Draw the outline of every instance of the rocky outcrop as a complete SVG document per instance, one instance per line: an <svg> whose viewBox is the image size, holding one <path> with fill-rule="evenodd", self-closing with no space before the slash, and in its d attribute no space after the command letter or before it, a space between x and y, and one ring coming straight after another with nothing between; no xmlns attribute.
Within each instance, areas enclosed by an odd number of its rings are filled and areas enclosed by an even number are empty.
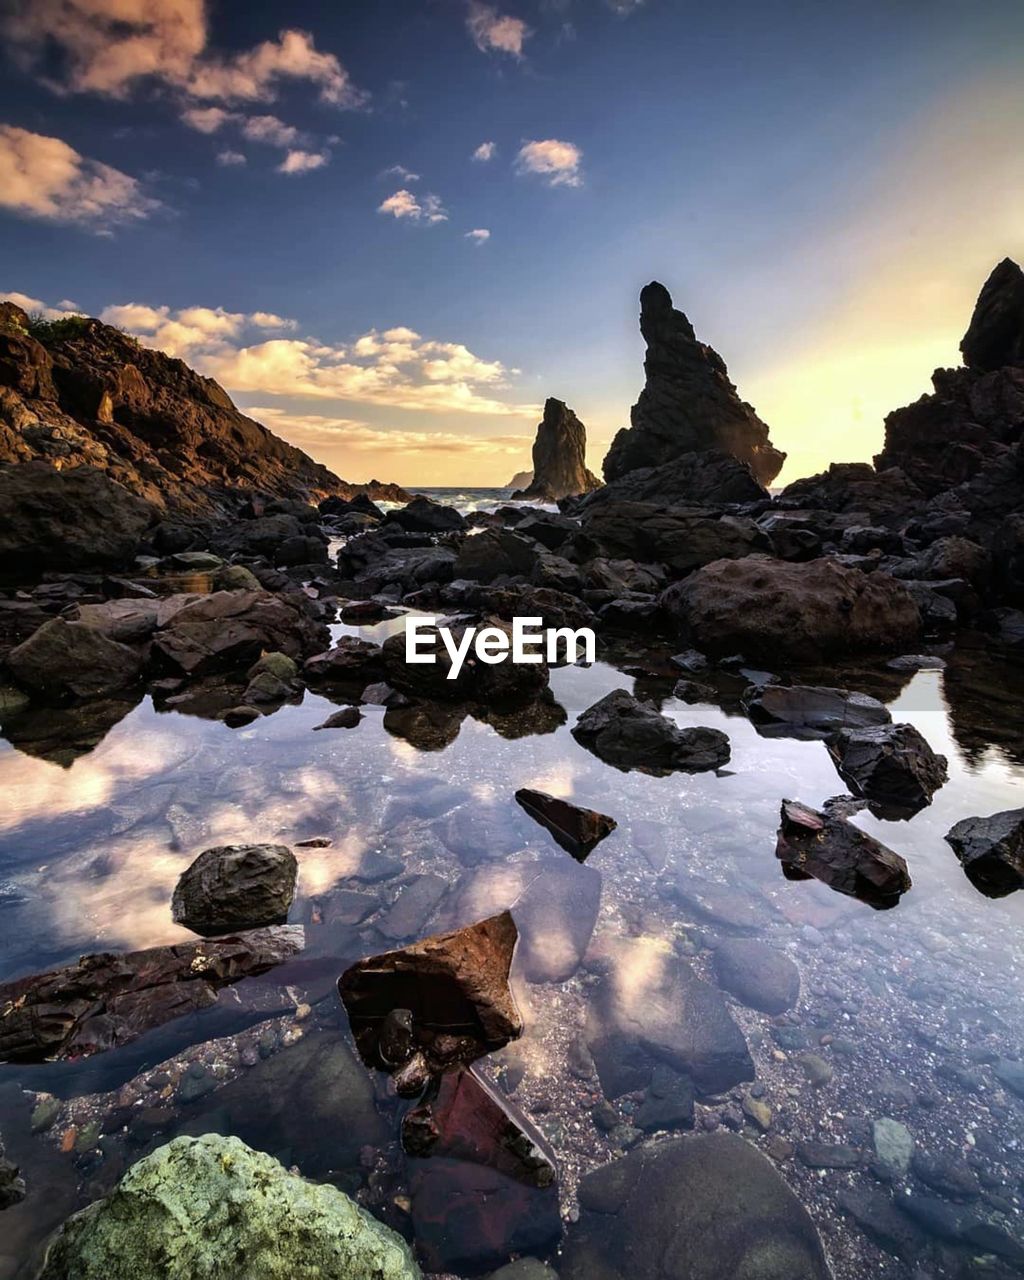
<svg viewBox="0 0 1024 1280"><path fill-rule="evenodd" d="M921 621L918 606L905 586L880 571L869 575L829 557L803 563L785 562L761 555L752 555L740 560L721 560L708 564L669 588L661 597L662 606L679 627L683 637L704 651L724 655L736 654L772 662L788 659L808 662L864 652L905 651L920 635Z"/></svg>
<svg viewBox="0 0 1024 1280"><path fill-rule="evenodd" d="M911 888L911 881L905 860L843 818L820 813L796 801L783 800L781 811L781 822L777 837L776 854L788 879L801 880L814 877L840 893L855 897L876 908L888 908L896 905L901 895Z"/></svg>
<svg viewBox="0 0 1024 1280"><path fill-rule="evenodd" d="M204 936L213 936L285 922L293 900L298 864L290 849L282 845L234 845L208 849L201 853L180 877L172 897L172 916L175 921Z"/></svg>
<svg viewBox="0 0 1024 1280"><path fill-rule="evenodd" d="M571 732L578 742L606 762L624 771L633 769L660 776L675 771L695 772L716 769L728 763L730 756L729 739L722 731L701 727L681 728L657 711L652 705L639 701L624 689L612 691L581 714Z"/></svg>
<svg viewBox="0 0 1024 1280"><path fill-rule="evenodd" d="M533 471L521 471L514 474L512 478L504 487L514 491L528 488L533 481Z"/></svg>
<svg viewBox="0 0 1024 1280"><path fill-rule="evenodd" d="M1024 365L1024 274L1018 264L1006 257L995 267L981 290L967 331L959 345L966 367L987 373L1007 365Z"/></svg>
<svg viewBox="0 0 1024 1280"><path fill-rule="evenodd" d="M730 381L724 361L712 348L698 341L687 317L673 308L671 296L664 286L654 281L641 290L640 330L647 344L645 387L631 413L631 427L618 432L604 461L605 479L612 482L638 469L666 464L686 454L712 449L721 450L748 464L759 483L768 485L780 470L786 456L770 444L767 427L751 407L740 399Z"/></svg>
<svg viewBox="0 0 1024 1280"><path fill-rule="evenodd" d="M664 505L691 504L709 505L753 503L768 499L767 490L756 480L750 465L723 451L714 449L683 454L663 464L632 470L588 495L572 508L576 513L616 501L641 501Z"/></svg>
<svg viewBox="0 0 1024 1280"><path fill-rule="evenodd" d="M210 1133L196 1138L180 1136L137 1161L110 1194L69 1218L49 1246L39 1280L109 1280L115 1276L132 1276L134 1280L194 1280L198 1277L260 1276L262 1280L309 1280L324 1276L344 1276L348 1280L419 1280L421 1272L404 1240L329 1183L315 1184L287 1171L272 1157L251 1149L236 1137Z"/></svg>
<svg viewBox="0 0 1024 1280"><path fill-rule="evenodd" d="M7 666L17 681L41 701L56 702L105 697L130 687L139 681L143 666L142 659L134 649L109 638L101 631L84 623L55 618L44 624L7 656Z"/></svg>
<svg viewBox="0 0 1024 1280"><path fill-rule="evenodd" d="M602 482L586 468L586 429L571 409L560 400L548 397L532 451L534 468L531 481L526 487L513 493L512 498L524 500L557 501L567 497L586 493L599 487Z"/></svg>

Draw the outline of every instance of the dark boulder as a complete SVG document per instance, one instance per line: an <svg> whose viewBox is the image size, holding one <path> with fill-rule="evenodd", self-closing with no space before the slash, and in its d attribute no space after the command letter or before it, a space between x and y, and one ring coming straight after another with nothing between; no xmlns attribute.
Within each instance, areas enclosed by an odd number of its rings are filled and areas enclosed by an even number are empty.
<svg viewBox="0 0 1024 1280"><path fill-rule="evenodd" d="M526 812L549 831L557 843L579 861L584 861L600 841L616 829L617 823L613 818L591 809L583 808L563 799L535 790L524 788L515 792L515 799Z"/></svg>
<svg viewBox="0 0 1024 1280"><path fill-rule="evenodd" d="M584 514L581 527L607 557L666 565L677 576L717 560L742 558L769 548L768 540L752 520L740 517L711 515L701 510L663 509L649 503L625 502L607 502Z"/></svg>
<svg viewBox="0 0 1024 1280"><path fill-rule="evenodd" d="M1024 274L1018 264L1007 257L995 267L983 286L967 331L959 345L966 366L981 371L992 371L1006 365L1024 365Z"/></svg>
<svg viewBox="0 0 1024 1280"><path fill-rule="evenodd" d="M673 308L671 296L665 286L653 281L640 292L640 329L647 345L645 364L646 384L631 414L631 427L617 433L604 463L605 480L613 481L639 468L663 465L685 454L713 449L725 451L749 465L758 482L768 485L781 468L785 455L770 445L767 428L752 408L738 397L722 358L710 347L698 341L687 317Z"/></svg>
<svg viewBox="0 0 1024 1280"><path fill-rule="evenodd" d="M550 672L546 662L518 663L512 661L510 648L500 661L489 663L481 661L470 651L456 678L448 679L453 664L438 632L434 646L436 662L410 665L406 660L406 638L403 633L389 637L382 647L382 657L385 679L395 688L415 696L438 700L506 705L529 701L542 695L548 686ZM511 626L500 619L486 619L486 625L511 636ZM453 637L460 642L467 629L462 624L450 628ZM424 643L421 653L429 651Z"/></svg>
<svg viewBox="0 0 1024 1280"><path fill-rule="evenodd" d="M571 409L563 402L549 397L545 403L542 421L538 426L532 453L534 468L529 486L512 494L513 499L555 501L569 496L586 493L599 487L602 482L586 468L586 429Z"/></svg>
<svg viewBox="0 0 1024 1280"><path fill-rule="evenodd" d="M130 687L140 681L143 665L142 658L136 650L109 638L99 630L84 623L55 618L47 622L7 655L7 666L17 682L44 701L53 702L102 698Z"/></svg>
<svg viewBox="0 0 1024 1280"><path fill-rule="evenodd" d="M206 937L285 922L294 896L297 868L295 856L285 845L226 845L209 849L200 854L179 879L172 898L172 918L178 923Z"/></svg>
<svg viewBox="0 0 1024 1280"><path fill-rule="evenodd" d="M854 897L878 909L892 908L912 885L905 860L843 818L815 811L797 801L783 800L781 810L781 824L778 832L776 852L788 880L818 879L840 893Z"/></svg>
<svg viewBox="0 0 1024 1280"><path fill-rule="evenodd" d="M0 1143L0 1211L5 1210L22 1201L26 1195L26 1185L25 1180L20 1174L19 1167L13 1162L5 1157L5 1151L2 1143Z"/></svg>
<svg viewBox="0 0 1024 1280"><path fill-rule="evenodd" d="M729 740L721 731L700 727L682 729L649 704L641 702L622 689L612 691L581 714L571 732L578 742L606 762L624 771L633 769L654 774L665 774L675 771L700 771L719 768L727 763L730 757Z"/></svg>
<svg viewBox="0 0 1024 1280"><path fill-rule="evenodd" d="M465 529L465 519L456 508L441 504L421 495L413 498L407 505L390 510L384 517L384 528L393 525L410 532L431 534L461 531Z"/></svg>
<svg viewBox="0 0 1024 1280"><path fill-rule="evenodd" d="M303 668L304 676L312 682L334 685L357 685L361 688L380 678L384 672L381 645L353 636L341 636L332 648L306 658Z"/></svg>
<svg viewBox="0 0 1024 1280"><path fill-rule="evenodd" d="M826 737L842 728L857 728L887 724L892 719L884 704L869 695L832 687L770 684L750 685L741 697L741 705L762 736L783 736L809 739Z"/></svg>
<svg viewBox="0 0 1024 1280"><path fill-rule="evenodd" d="M988 817L972 817L961 820L952 827L945 838L951 846L973 884L989 897L1002 897L1024 887L1024 808L999 812Z"/></svg>
<svg viewBox="0 0 1024 1280"><path fill-rule="evenodd" d="M463 543L454 561L451 577L487 583L503 576L529 576L537 565L540 549L535 542L506 529L497 528L484 530L467 538Z"/></svg>
<svg viewBox="0 0 1024 1280"><path fill-rule="evenodd" d="M908 724L883 724L864 727L844 727L828 740L827 748L840 775L855 795L867 799L872 812L883 818L909 818L928 805L934 793L946 782L948 775L946 757L935 754L918 730Z"/></svg>
<svg viewBox="0 0 1024 1280"><path fill-rule="evenodd" d="M584 498L573 510L577 515L610 502L647 502L662 506L736 504L756 503L767 500L767 491L758 481L747 463L720 449L686 453L661 464L632 470Z"/></svg>

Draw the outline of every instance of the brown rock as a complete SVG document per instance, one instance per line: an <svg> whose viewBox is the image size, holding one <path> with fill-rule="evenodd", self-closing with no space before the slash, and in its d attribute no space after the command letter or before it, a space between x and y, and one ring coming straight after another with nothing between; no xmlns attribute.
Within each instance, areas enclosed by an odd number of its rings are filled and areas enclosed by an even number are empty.
<svg viewBox="0 0 1024 1280"><path fill-rule="evenodd" d="M560 400L548 397L532 451L534 468L532 478L527 487L513 494L513 498L555 501L565 497L586 493L599 487L602 482L586 468L586 429L570 408Z"/></svg>
<svg viewBox="0 0 1024 1280"><path fill-rule="evenodd" d="M536 790L524 788L515 792L515 799L526 812L549 831L559 845L579 861L584 861L597 844L614 830L618 823L612 818L593 810L577 806L567 801Z"/></svg>
<svg viewBox="0 0 1024 1280"><path fill-rule="evenodd" d="M135 650L108 638L99 631L82 623L53 618L8 654L7 665L17 681L42 699L53 702L81 699L101 698L132 686L140 679L143 665L141 657Z"/></svg>
<svg viewBox="0 0 1024 1280"><path fill-rule="evenodd" d="M820 813L796 801L783 800L776 852L788 880L816 878L842 894L854 897L881 910L895 906L902 894L911 888L911 879L904 859L844 819Z"/></svg>

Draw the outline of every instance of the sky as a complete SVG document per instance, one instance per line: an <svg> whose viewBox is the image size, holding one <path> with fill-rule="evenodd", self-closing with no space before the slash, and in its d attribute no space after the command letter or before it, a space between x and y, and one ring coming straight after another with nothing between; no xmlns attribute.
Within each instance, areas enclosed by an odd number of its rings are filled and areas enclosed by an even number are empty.
<svg viewBox="0 0 1024 1280"><path fill-rule="evenodd" d="M843 460L868 460L881 444L885 413L928 392L933 368L958 364L958 346L982 281L1001 257L1024 258L1024 10L1019 0L718 0L390 0L241 4L227 0L5 0L0 9L0 292L37 311L97 314L220 381L242 408L352 481L390 480L407 485L501 485L525 467L545 397L564 399L588 427L588 462L595 471L643 385L637 294L648 279L661 279L789 455L781 483Z"/></svg>

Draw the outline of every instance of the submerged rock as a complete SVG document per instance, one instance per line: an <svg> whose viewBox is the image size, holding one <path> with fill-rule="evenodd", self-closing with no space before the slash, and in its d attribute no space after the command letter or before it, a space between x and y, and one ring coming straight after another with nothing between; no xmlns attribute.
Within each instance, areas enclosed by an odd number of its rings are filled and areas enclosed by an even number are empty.
<svg viewBox="0 0 1024 1280"><path fill-rule="evenodd" d="M406 1243L333 1185L312 1183L287 1171L272 1157L252 1150L237 1138L208 1134L197 1138L179 1137L136 1162L109 1195L69 1218L50 1245L38 1280L111 1280L122 1276L140 1280L235 1280L242 1276L271 1280L317 1280L330 1275L352 1280L418 1280L420 1272Z"/></svg>
<svg viewBox="0 0 1024 1280"><path fill-rule="evenodd" d="M618 826L615 820L594 810L580 807L565 800L536 790L522 788L515 793L515 799L526 812L549 831L558 844L579 861L584 861L597 845Z"/></svg>
<svg viewBox="0 0 1024 1280"><path fill-rule="evenodd" d="M999 812L988 817L966 818L955 824L945 836L974 886L989 897L1002 897L1024 887L1024 808Z"/></svg>
<svg viewBox="0 0 1024 1280"><path fill-rule="evenodd" d="M103 698L137 684L142 674L142 659L134 649L109 638L100 631L83 623L54 617L7 655L7 667L21 685L45 701L62 702L77 699Z"/></svg>
<svg viewBox="0 0 1024 1280"><path fill-rule="evenodd" d="M790 736L804 738L823 738L842 728L857 728L890 723L890 713L880 701L866 694L831 687L769 684L750 686L741 697L741 705L763 736Z"/></svg>
<svg viewBox="0 0 1024 1280"><path fill-rule="evenodd" d="M0 1211L7 1209L20 1202L26 1197L26 1184L17 1165L5 1157L5 1149L0 1141Z"/></svg>
<svg viewBox="0 0 1024 1280"><path fill-rule="evenodd" d="M946 782L948 775L946 757L934 753L920 732L908 724L887 725L842 729L827 742L827 749L840 775L855 795L867 799L872 812L883 818L910 818L929 804L934 793Z"/></svg>
<svg viewBox="0 0 1024 1280"><path fill-rule="evenodd" d="M553 1184L556 1174L554 1158L543 1138L511 1101L502 1097L471 1068L461 1066L436 1078L419 1104L405 1115L402 1124L402 1141L406 1152L417 1157L449 1157L482 1165L527 1185L544 1188Z"/></svg>
<svg viewBox="0 0 1024 1280"><path fill-rule="evenodd" d="M532 451L534 470L528 486L512 495L514 499L556 501L569 496L586 493L599 487L602 482L586 468L586 428L564 402L548 397Z"/></svg>
<svg viewBox="0 0 1024 1280"><path fill-rule="evenodd" d="M795 963L783 953L760 941L749 939L729 939L719 943L713 955L715 974L720 985L744 1005L772 1015L778 1015L794 1007L800 996L800 973Z"/></svg>
<svg viewBox="0 0 1024 1280"><path fill-rule="evenodd" d="M199 855L179 879L172 900L172 917L176 922L205 937L285 922L294 896L297 868L296 856L284 845L232 845L208 849Z"/></svg>
<svg viewBox="0 0 1024 1280"><path fill-rule="evenodd" d="M302 926L278 926L209 941L152 948L120 955L101 953L84 956L74 965L0 984L0 1061L36 1062L95 1054L133 1040L146 1031L179 1016L215 1004L218 990L250 975L259 974L301 951L305 941Z"/></svg>
<svg viewBox="0 0 1024 1280"><path fill-rule="evenodd" d="M571 732L578 742L606 762L625 771L632 769L662 775L675 771L701 771L720 768L730 759L729 739L721 731L702 727L681 728L650 705L639 701L626 690L612 691L581 714Z"/></svg>
<svg viewBox="0 0 1024 1280"><path fill-rule="evenodd" d="M777 838L776 855L788 880L816 878L842 894L855 897L873 907L881 909L893 907L912 884L904 859L841 817L818 812L796 801L783 800L781 812L782 819Z"/></svg>
<svg viewBox="0 0 1024 1280"><path fill-rule="evenodd" d="M679 1137L655 1146L643 1146L585 1176L580 1185L581 1221L569 1236L559 1272L563 1280L796 1280L829 1280L829 1270L813 1220L773 1166L757 1149L735 1134L717 1133Z"/></svg>
<svg viewBox="0 0 1024 1280"><path fill-rule="evenodd" d="M379 1052L379 1037L384 1020L397 1008L411 1011L415 1038L432 1069L440 1070L457 1062L470 1062L520 1036L523 1024L507 980L518 934L511 914L506 911L471 926L423 940L408 947L359 961L345 971L337 983L360 1052L367 1065L388 1069Z"/></svg>

